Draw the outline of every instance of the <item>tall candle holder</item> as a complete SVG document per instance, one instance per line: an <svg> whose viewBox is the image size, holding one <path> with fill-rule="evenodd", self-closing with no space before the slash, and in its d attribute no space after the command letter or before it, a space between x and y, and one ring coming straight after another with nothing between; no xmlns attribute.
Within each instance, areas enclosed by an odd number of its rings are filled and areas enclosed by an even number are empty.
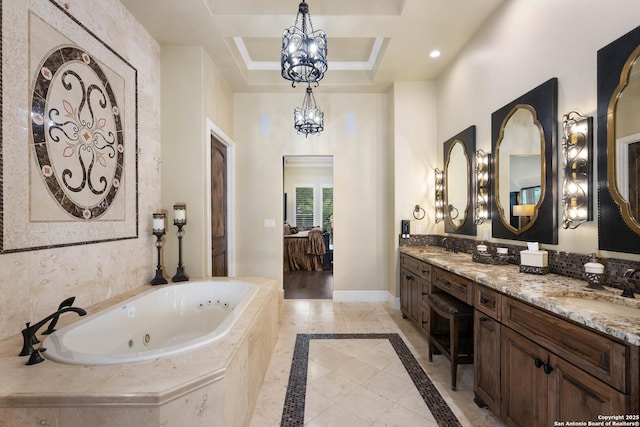
<svg viewBox="0 0 640 427"><path fill-rule="evenodd" d="M152 285L156 285L167 284L168 282L164 277L161 264L161 259L162 237L166 234L165 223L165 219L166 215L163 213L153 213L153 235L155 235L157 240L155 244L157 249L158 262L155 276L150 283Z"/></svg>
<svg viewBox="0 0 640 427"><path fill-rule="evenodd" d="M182 203L176 203L173 208L174 210L174 223L178 228L177 237L178 235L178 249L179 259L178 264L177 271L175 275L172 279L173 283L174 282L188 281L190 279L184 274L184 269L182 263L182 238L184 234L183 227L187 223L186 216L186 205Z"/></svg>

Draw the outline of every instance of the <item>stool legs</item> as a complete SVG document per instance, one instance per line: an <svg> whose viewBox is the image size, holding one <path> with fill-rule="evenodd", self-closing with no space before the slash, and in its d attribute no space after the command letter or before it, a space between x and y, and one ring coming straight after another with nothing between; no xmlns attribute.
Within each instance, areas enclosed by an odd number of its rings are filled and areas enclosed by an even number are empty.
<svg viewBox="0 0 640 427"><path fill-rule="evenodd" d="M451 364L451 388L454 392L456 390L457 372L458 348L459 346L459 322L455 321L454 317L449 318L450 330L450 352L451 356L450 360Z"/></svg>

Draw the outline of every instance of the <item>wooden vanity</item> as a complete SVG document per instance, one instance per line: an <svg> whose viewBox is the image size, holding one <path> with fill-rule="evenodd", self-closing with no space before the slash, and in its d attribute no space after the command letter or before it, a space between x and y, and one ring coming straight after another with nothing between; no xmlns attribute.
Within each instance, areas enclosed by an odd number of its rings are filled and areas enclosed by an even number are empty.
<svg viewBox="0 0 640 427"><path fill-rule="evenodd" d="M446 254L441 251L402 247L400 257L401 311L428 336L429 309L424 298L435 286L474 307L474 391L476 404L486 405L510 426L552 426L557 421L600 421L602 415L636 415L640 413L640 329L635 325L640 319L630 320L626 331L623 319L582 316L555 304L552 295L582 289L586 282L555 275L544 277L517 272L517 266L490 266L473 263L469 254Z"/></svg>

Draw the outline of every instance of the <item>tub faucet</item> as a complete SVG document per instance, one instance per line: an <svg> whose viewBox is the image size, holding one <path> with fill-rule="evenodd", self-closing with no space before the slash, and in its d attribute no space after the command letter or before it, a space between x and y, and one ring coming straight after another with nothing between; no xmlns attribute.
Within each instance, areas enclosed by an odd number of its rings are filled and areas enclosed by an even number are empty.
<svg viewBox="0 0 640 427"><path fill-rule="evenodd" d="M55 327L57 323L59 318L59 313L57 317L56 315L51 321L51 322L47 328L44 332L41 333L44 335L48 335L54 332L55 331ZM58 313L62 308L67 307L71 307L73 303L75 300L75 296L68 298L61 302L58 308ZM34 344L36 343L38 342L34 342Z"/></svg>
<svg viewBox="0 0 640 427"><path fill-rule="evenodd" d="M52 320L56 321L62 313L72 311L76 313L80 316L86 315L86 311L80 308L67 306L60 309L33 325L28 322L22 331L23 341L23 346L19 356L30 356L29 361L25 364L30 365L38 363L44 360L39 354L39 351L34 349L33 345L39 342L36 337L37 331L48 322Z"/></svg>
<svg viewBox="0 0 640 427"><path fill-rule="evenodd" d="M627 269L623 275L628 280L624 281L621 281L621 284L624 290L623 289L622 297L635 298L632 288L631 283L638 280L635 276L638 273L640 273L640 269Z"/></svg>

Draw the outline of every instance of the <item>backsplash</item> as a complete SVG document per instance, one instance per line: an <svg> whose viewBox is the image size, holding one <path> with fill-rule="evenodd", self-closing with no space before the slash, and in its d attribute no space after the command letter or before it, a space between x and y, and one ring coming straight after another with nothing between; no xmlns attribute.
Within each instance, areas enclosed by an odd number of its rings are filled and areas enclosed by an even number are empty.
<svg viewBox="0 0 640 427"><path fill-rule="evenodd" d="M495 252L496 247L506 247L513 257L509 263L516 265L520 265L520 251L525 250L527 246L502 243L494 243L451 236L433 235L412 235L408 238L399 238L399 246L436 246L445 247L445 240L449 246L453 242L457 251L471 254L476 250L476 246L481 243L485 244L490 252ZM586 280L584 273L584 264L590 261L592 255L550 250L548 250L548 261L551 273L582 280ZM623 288L617 283L627 269L640 269L640 262L613 258L598 258L596 260L605 266L605 285L613 287ZM636 282L633 287L635 291L640 292L640 284Z"/></svg>

